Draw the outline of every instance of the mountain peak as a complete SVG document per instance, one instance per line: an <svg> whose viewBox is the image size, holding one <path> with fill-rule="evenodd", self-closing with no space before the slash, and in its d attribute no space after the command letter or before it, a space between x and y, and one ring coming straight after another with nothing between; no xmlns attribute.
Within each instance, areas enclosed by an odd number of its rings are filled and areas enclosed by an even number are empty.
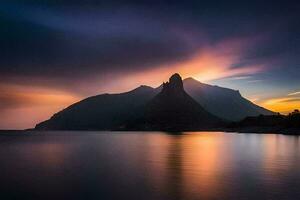
<svg viewBox="0 0 300 200"><path fill-rule="evenodd" d="M173 74L169 79L169 82L173 84L176 84L181 83L182 85L182 80L181 76L177 73Z"/></svg>
<svg viewBox="0 0 300 200"><path fill-rule="evenodd" d="M155 97L148 102L143 109L142 114L137 120L134 120L126 125L128 129L161 130L179 131L184 130L196 130L202 128L207 128L221 125L221 120L208 112L190 96L184 91L183 82L181 77L177 72L170 77L168 82L164 83L162 91L158 93Z"/></svg>
<svg viewBox="0 0 300 200"><path fill-rule="evenodd" d="M177 73L173 74L169 79L169 82L163 83L163 91L183 91L183 82L181 76Z"/></svg>

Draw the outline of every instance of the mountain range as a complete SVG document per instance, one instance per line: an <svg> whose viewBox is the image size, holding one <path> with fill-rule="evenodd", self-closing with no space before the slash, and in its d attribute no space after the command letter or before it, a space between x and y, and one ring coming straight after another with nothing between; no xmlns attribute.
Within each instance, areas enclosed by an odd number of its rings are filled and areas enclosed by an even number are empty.
<svg viewBox="0 0 300 200"><path fill-rule="evenodd" d="M192 78L188 78L182 81L180 75L176 73L170 77L169 81L156 88L145 86L141 86L131 91L118 94L105 94L89 97L68 107L61 111L55 114L49 119L36 125L35 129L42 130L169 130L173 131L192 130L201 130L222 127L225 123L233 121L239 121L249 116L268 115L273 115L273 112L259 106L242 97L239 91L212 85L202 83Z"/></svg>

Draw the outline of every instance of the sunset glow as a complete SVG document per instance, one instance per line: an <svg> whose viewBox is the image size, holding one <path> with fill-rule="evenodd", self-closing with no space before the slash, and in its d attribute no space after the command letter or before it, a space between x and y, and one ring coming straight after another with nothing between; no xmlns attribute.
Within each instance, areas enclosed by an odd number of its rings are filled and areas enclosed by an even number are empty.
<svg viewBox="0 0 300 200"><path fill-rule="evenodd" d="M0 128L5 129L11 129L11 127L15 127L18 129L22 129L32 127L42 119L46 119L52 116L54 112L57 112L71 104L76 102L80 100L80 97L61 91L57 91L48 88L15 86L15 85L10 86L6 85L6 88L0 88L1 93L0 98L8 103L0 105L0 108L2 111L0 115L2 119L0 123Z"/></svg>
<svg viewBox="0 0 300 200"><path fill-rule="evenodd" d="M207 5L174 2L174 7L164 3L149 6L141 2L141 5L130 4L130 5L104 3L95 5L91 2L53 3L46 2L24 3L12 0L0 2L0 22L4 27L0 32L2 38L0 66L0 129L31 128L38 122L46 119L67 106L84 98L104 93L119 93L129 91L141 85L158 87L174 73L178 73L184 78L192 77L200 82L238 90L242 96L259 105L277 112L287 113L299 107L299 69L299 27L297 23L298 13L289 8L286 13L279 7L280 13L275 9L268 10L269 14L259 5L259 9L251 11L247 6L234 4L225 9L223 14L219 14L220 10L214 5Z"/></svg>
<svg viewBox="0 0 300 200"><path fill-rule="evenodd" d="M1 165L0 200L13 199L68 199L77 200L94 199L115 200L120 199L141 200L206 200L217 199L226 200L253 199L257 200L274 199L300 199L300 1L205 1L200 0L168 1L63 0L0 0L0 151Z"/></svg>
<svg viewBox="0 0 300 200"><path fill-rule="evenodd" d="M283 114L287 114L294 110L295 109L300 109L300 98L294 97L296 98L284 97L283 98L279 98L269 99L261 103L261 105L267 108L276 112L279 112Z"/></svg>

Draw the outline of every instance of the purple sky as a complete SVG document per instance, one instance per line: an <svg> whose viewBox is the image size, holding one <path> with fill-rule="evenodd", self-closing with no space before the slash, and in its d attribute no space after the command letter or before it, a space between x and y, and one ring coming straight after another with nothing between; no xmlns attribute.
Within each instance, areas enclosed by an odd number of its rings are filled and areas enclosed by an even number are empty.
<svg viewBox="0 0 300 200"><path fill-rule="evenodd" d="M1 46L0 67L0 129L28 128L45 119L71 103L88 96L106 92L118 92L130 90L142 84L147 84L154 87L167 79L169 75L178 72L184 77L192 77L204 82L240 90L242 95L262 106L285 113L300 106L300 56L300 28L299 14L300 6L298 2L252 1L248 3L236 1L227 1L216 3L212 1L160 1L160 3L149 3L145 1L128 1L123 3L88 1L56 1L10 0L0 2Z"/></svg>

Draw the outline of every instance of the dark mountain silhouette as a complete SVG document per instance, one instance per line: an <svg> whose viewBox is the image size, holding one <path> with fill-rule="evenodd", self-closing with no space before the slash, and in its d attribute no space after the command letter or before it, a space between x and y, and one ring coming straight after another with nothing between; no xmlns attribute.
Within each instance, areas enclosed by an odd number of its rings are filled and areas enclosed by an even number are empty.
<svg viewBox="0 0 300 200"><path fill-rule="evenodd" d="M180 119L182 124L187 124L184 120L189 121L197 113L207 117L193 118L197 123L206 119L206 127L210 124L209 122L213 115L228 120L240 120L247 116L257 116L261 114L272 114L272 112L258 106L245 99L236 91L230 89L204 84L191 78L186 79L179 84L177 79L173 77L171 83L167 83L155 89L147 86L141 86L129 92L118 94L104 94L90 97L74 104L55 114L50 119L36 125L35 129L54 130L104 130L121 129L125 127L132 128L138 128L133 126L133 122L136 122L136 126L144 124L146 129L146 122L152 122L152 127L166 126L167 118L171 124L173 119L177 121ZM179 107L183 110L176 110L179 114L175 117L166 117L168 112L172 114L171 108L174 109ZM155 122L154 115L159 119L160 125ZM206 115L208 112L213 114ZM190 128L193 124L189 124ZM186 92L182 89L185 88Z"/></svg>
<svg viewBox="0 0 300 200"><path fill-rule="evenodd" d="M221 120L208 112L199 104L191 97L184 91L183 83L181 78L179 74L175 74L170 77L169 81L163 84L161 92L156 95L155 97L146 104L142 111L142 116L126 125L124 129L149 130L169 130L173 131L194 130L198 130L219 127L223 124Z"/></svg>
<svg viewBox="0 0 300 200"><path fill-rule="evenodd" d="M187 93L201 105L209 112L221 118L232 121L238 121L243 119L248 116L269 115L274 115L275 113L266 109L256 105L248 100L242 97L239 91L234 90L217 86L214 86L202 83L192 78L188 78L184 80L184 87Z"/></svg>
<svg viewBox="0 0 300 200"><path fill-rule="evenodd" d="M141 86L129 92L118 94L104 94L90 97L72 105L65 109L55 114L48 120L40 123L36 125L36 129L53 130L110 130L113 128L121 126L124 122L129 120L136 116L138 108L144 105L151 99L156 95L157 91L150 87L146 86Z"/></svg>

